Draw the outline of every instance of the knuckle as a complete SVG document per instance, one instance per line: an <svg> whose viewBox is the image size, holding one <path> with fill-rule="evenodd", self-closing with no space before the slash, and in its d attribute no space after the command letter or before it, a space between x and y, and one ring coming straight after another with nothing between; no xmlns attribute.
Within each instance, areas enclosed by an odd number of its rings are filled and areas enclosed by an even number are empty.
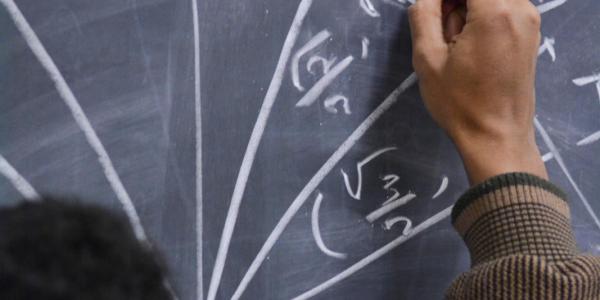
<svg viewBox="0 0 600 300"><path fill-rule="evenodd" d="M529 24L537 28L541 27L541 15L537 9L531 5L530 5L528 9L525 10L525 18L528 23Z"/></svg>
<svg viewBox="0 0 600 300"><path fill-rule="evenodd" d="M498 10L496 14L496 19L503 22L504 24L512 22L514 17L513 14L507 6L501 6Z"/></svg>

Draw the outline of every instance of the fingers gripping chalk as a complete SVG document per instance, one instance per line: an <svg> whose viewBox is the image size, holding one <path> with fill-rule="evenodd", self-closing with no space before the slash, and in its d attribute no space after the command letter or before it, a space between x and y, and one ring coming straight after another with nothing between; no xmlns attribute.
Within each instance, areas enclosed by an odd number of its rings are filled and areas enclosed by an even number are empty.
<svg viewBox="0 0 600 300"><path fill-rule="evenodd" d="M467 1L465 0L444 0L442 7L443 16L446 17L447 15L458 7L467 5Z"/></svg>

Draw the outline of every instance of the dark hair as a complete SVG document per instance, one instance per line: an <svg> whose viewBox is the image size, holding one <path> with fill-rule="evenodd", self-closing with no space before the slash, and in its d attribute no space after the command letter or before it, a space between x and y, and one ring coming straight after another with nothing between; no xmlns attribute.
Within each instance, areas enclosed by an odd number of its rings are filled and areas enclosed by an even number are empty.
<svg viewBox="0 0 600 300"><path fill-rule="evenodd" d="M88 299L133 300L139 299L150 300L170 299L170 295L164 284L165 274L161 261L150 248L137 240L128 222L107 210L71 199L61 199L46 197L39 201L22 203L14 207L0 209L0 299L29 299L52 300Z"/></svg>

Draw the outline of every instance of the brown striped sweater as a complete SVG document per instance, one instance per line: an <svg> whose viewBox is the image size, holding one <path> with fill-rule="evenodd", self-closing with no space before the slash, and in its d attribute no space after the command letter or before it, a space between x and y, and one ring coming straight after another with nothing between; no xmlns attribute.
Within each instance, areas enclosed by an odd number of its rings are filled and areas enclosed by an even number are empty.
<svg viewBox="0 0 600 300"><path fill-rule="evenodd" d="M455 205L452 216L453 225L466 243L471 256L472 268L455 280L447 292L447 299L453 300L486 299L534 300L541 299L600 299L600 258L582 254L577 249L571 228L569 208L565 194L553 184L543 179L527 174L516 173L502 175L491 179L471 189Z"/></svg>

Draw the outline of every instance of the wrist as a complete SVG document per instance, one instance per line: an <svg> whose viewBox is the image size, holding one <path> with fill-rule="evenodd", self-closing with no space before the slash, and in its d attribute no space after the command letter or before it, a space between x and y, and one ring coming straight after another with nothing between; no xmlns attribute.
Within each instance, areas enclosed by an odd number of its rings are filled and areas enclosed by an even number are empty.
<svg viewBox="0 0 600 300"><path fill-rule="evenodd" d="M547 172L535 140L535 135L533 129L531 131L521 135L517 134L512 134L468 133L464 132L452 135L454 141L463 160L464 166L472 186L483 182L488 179L502 174L518 172L532 174L548 180Z"/></svg>

